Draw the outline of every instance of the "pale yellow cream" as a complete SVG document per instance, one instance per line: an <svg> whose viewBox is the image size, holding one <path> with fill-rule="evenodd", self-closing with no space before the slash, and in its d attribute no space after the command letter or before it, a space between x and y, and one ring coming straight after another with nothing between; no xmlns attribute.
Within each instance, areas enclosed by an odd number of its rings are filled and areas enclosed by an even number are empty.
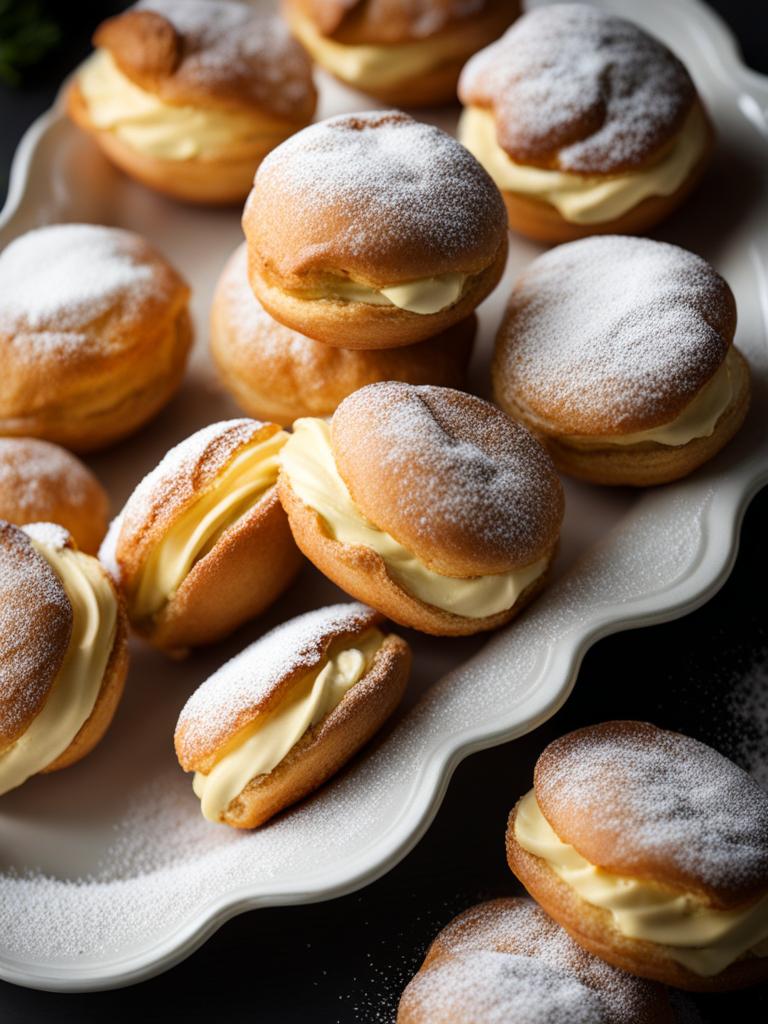
<svg viewBox="0 0 768 1024"><path fill-rule="evenodd" d="M458 128L459 140L482 164L501 190L542 200L554 206L565 220L577 224L594 224L612 220L622 215L650 196L668 196L675 192L684 182L704 153L708 138L707 122L701 109L697 104L689 115L679 136L668 151L654 164L638 171L607 176L590 176L518 164L498 145L494 115L487 109L469 106L463 111Z"/></svg>
<svg viewBox="0 0 768 1024"><path fill-rule="evenodd" d="M459 30L445 34L436 39L428 39L399 44L381 45L364 44L358 45L343 44L323 36L306 16L292 8L290 12L290 22L292 31L317 63L342 80L362 90L382 88L399 83L434 70L446 62L466 56L467 45L465 34Z"/></svg>
<svg viewBox="0 0 768 1024"><path fill-rule="evenodd" d="M320 418L304 418L296 421L290 438L281 453L281 463L293 491L302 502L316 511L322 518L330 535L341 543L364 546L377 552L384 560L389 576L406 592L432 606L469 618L484 618L512 607L523 590L544 572L548 562L545 558L521 569L499 574L465 578L448 577L434 572L389 534L379 529L365 517L355 504L337 469L332 451L329 425Z"/></svg>
<svg viewBox="0 0 768 1024"><path fill-rule="evenodd" d="M308 293L302 297L311 300L322 299L341 300L374 305L393 305L401 309L424 315L434 314L455 304L462 295L467 276L459 273L450 273L436 277L416 280L401 284L375 289L356 281L340 279L323 290L313 294Z"/></svg>
<svg viewBox="0 0 768 1024"><path fill-rule="evenodd" d="M668 446L682 446L697 438L710 437L714 431L717 423L732 401L741 367L734 350L730 348L722 365L696 396L673 421L655 428L623 435L613 435L587 438L575 436L566 437L562 440L596 444L629 445L650 441Z"/></svg>
<svg viewBox="0 0 768 1024"><path fill-rule="evenodd" d="M195 564L211 551L224 532L250 511L253 507L276 482L279 469L279 452L289 436L285 431L279 431L265 441L252 443L239 453L218 477L212 487L206 492L180 517L148 557L134 591L129 596L131 619L142 620L157 614L177 590Z"/></svg>
<svg viewBox="0 0 768 1024"><path fill-rule="evenodd" d="M342 649L332 654L324 663L298 683L284 701L273 711L256 720L244 730L207 775L195 773L192 787L200 800L203 815L211 821L218 822L232 800L256 777L270 773L286 756L311 727L315 725L336 707L351 688L365 675L384 639L383 634L378 629L372 629L356 640L355 647Z"/></svg>
<svg viewBox="0 0 768 1024"><path fill-rule="evenodd" d="M255 147L261 150L272 148L286 137L285 128L265 115L261 118L245 113L201 107L170 105L136 85L120 71L110 53L105 50L98 50L82 65L77 77L78 86L88 109L89 118L96 128L110 132L134 150L149 157L172 161L223 158L234 151L239 155L243 147Z"/></svg>
<svg viewBox="0 0 768 1024"><path fill-rule="evenodd" d="M586 902L609 911L618 930L627 937L651 942L663 946L667 955L698 975L706 977L716 975L745 953L766 955L762 945L768 937L768 896L742 910L725 911L709 908L693 895L676 892L644 880L614 875L590 863L570 845L560 840L542 813L532 789L521 801L515 819L515 837L522 848L547 862L549 867Z"/></svg>
<svg viewBox="0 0 768 1024"><path fill-rule="evenodd" d="M70 640L64 659L43 708L18 740L0 754L0 794L17 787L57 759L69 746L93 710L99 693L115 639L117 620L117 600L105 573L96 559L81 552L47 544L30 537L33 547L47 561L62 583L72 608L73 622Z"/></svg>

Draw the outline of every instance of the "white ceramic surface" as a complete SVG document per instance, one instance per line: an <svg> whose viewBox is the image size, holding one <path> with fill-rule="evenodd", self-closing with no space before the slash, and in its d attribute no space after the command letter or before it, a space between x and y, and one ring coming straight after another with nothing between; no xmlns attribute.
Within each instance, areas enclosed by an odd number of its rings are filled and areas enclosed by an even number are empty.
<svg viewBox="0 0 768 1024"><path fill-rule="evenodd" d="M754 405L742 434L715 461L687 481L639 495L568 484L564 539L553 585L516 624L489 639L443 640L415 637L415 676L402 714L385 736L321 793L257 833L240 835L203 822L189 783L173 758L171 738L176 716L188 693L220 663L275 623L308 607L338 599L339 592L308 567L295 589L266 616L223 644L175 664L136 644L127 694L110 734L91 757L63 773L35 779L0 802L0 978L52 990L89 990L126 984L159 972L186 956L231 915L260 906L328 899L369 883L393 866L424 834L441 801L454 768L468 753L521 736L548 718L568 697L585 652L595 640L617 630L672 619L703 603L722 583L733 564L741 519L750 498L768 479L768 80L742 67L730 36L711 12L693 0L608 0L602 5L633 18L667 41L685 59L717 121L721 145L703 188L657 235L696 250L711 260L733 286L739 306L738 342L754 367ZM158 419L129 441L91 460L118 508L141 475L174 443L204 423L236 414L235 407L216 385L207 358L206 313L218 270L241 238L237 213L191 209L164 201L116 174L57 108L31 127L18 149L7 203L0 220L0 245L37 224L81 220L128 226L149 236L193 283L198 339L185 389ZM539 249L515 238L506 280L483 307L481 340L473 371L478 390L486 390L489 349L510 279ZM320 115L371 106L369 101L322 78ZM433 117L450 129L456 112Z"/></svg>

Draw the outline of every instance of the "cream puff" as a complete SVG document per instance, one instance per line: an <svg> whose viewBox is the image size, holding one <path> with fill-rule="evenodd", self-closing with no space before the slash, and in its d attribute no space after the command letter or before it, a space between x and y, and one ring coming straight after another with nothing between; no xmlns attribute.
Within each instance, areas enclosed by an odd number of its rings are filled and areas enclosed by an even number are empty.
<svg viewBox="0 0 768 1024"><path fill-rule="evenodd" d="M448 134L396 111L340 115L305 129L274 150L260 166L243 214L250 284L263 307L278 321L318 341L348 349L375 349L408 345L436 336L467 317L498 283L506 261L507 235L504 205L497 188L477 161Z"/></svg>
<svg viewBox="0 0 768 1024"><path fill-rule="evenodd" d="M80 550L95 556L107 530L108 498L104 489L91 471L68 451L48 442L31 438L0 438L0 519L18 525L40 522L57 523L69 531Z"/></svg>
<svg viewBox="0 0 768 1024"><path fill-rule="evenodd" d="M397 1024L488 1024L501 1021L526 1024L672 1024L676 1020L664 988L612 967L582 949L534 903L527 899L509 898L488 901L469 908L451 921L434 940L419 971L404 990L398 1009Z"/></svg>
<svg viewBox="0 0 768 1024"><path fill-rule="evenodd" d="M94 139L106 156L123 171L150 187L179 199L199 203L240 203L248 193L256 167L268 151L311 121L316 103L310 61L279 19L251 4L222 0L145 0L129 10L102 23L94 34L95 53L78 69L66 94L69 116Z"/></svg>
<svg viewBox="0 0 768 1024"><path fill-rule="evenodd" d="M476 317L472 315L432 339L413 345L393 349L355 350L340 349L310 339L273 319L262 307L248 284L246 246L242 245L227 263L218 284L212 305L210 347L221 381L247 414L288 425L302 416L330 416L344 397L363 386L380 381L395 380L416 384L429 383L462 389L476 331Z"/></svg>
<svg viewBox="0 0 768 1024"><path fill-rule="evenodd" d="M193 335L188 309L189 290L185 282L156 250L138 235L120 229L84 224L66 224L38 228L13 240L0 254L0 360L4 369L0 381L0 435L39 437L82 452L107 446L137 430L169 401L180 385Z"/></svg>
<svg viewBox="0 0 768 1024"><path fill-rule="evenodd" d="M464 0L422 0L417 5L388 0L283 0L282 9L294 34L318 64L344 83L374 96L390 105L412 107L455 102L457 80L462 67L471 55L497 38L520 13L519 0L476 0L469 4Z"/></svg>
<svg viewBox="0 0 768 1024"><path fill-rule="evenodd" d="M437 635L467 635L501 626L515 616L543 586L556 549L563 508L562 489L548 456L528 431L490 403L465 393L443 388L388 382L367 386L342 401L329 424L321 418L300 419L282 451L279 492L298 546L324 574L353 596L377 609L395 622Z"/></svg>
<svg viewBox="0 0 768 1024"><path fill-rule="evenodd" d="M714 145L713 127L686 68L663 44L632 23L585 4L543 5L526 14L498 41L474 57L463 70L458 91L465 108L459 126L459 140L477 157L499 186L507 206L510 227L524 235L544 242L564 242L597 233L642 233L679 207L702 175Z"/></svg>
<svg viewBox="0 0 768 1024"><path fill-rule="evenodd" d="M128 666L127 633L124 613L111 579L96 559L78 550L66 529L41 522L21 528L0 520L0 795L19 786L32 776L65 768L86 756L104 736L119 703Z"/></svg>
<svg viewBox="0 0 768 1024"><path fill-rule="evenodd" d="M723 990L768 980L768 796L748 774L711 748L691 738L641 722L618 721L577 730L548 745L536 764L533 789L518 802L509 818L506 853L511 869L539 904L585 948L614 965L635 974L690 990Z"/></svg>
<svg viewBox="0 0 768 1024"><path fill-rule="evenodd" d="M497 337L492 371L494 396L499 405L539 436L561 471L597 483L643 486L668 482L687 475L719 452L740 428L749 407L750 379L748 364L732 343L736 322L736 307L730 288L705 260L677 246L639 238L605 235L560 246L535 259L518 278Z"/></svg>
<svg viewBox="0 0 768 1024"><path fill-rule="evenodd" d="M289 435L276 424L240 419L213 424L198 431L169 451L156 468L141 481L121 512L102 561L116 567L115 574L125 599L131 625L152 644L171 653L183 653L187 648L216 641L267 608L292 581L302 562L277 495L278 456Z"/></svg>
<svg viewBox="0 0 768 1024"><path fill-rule="evenodd" d="M244 829L257 827L321 786L372 737L398 705L406 686L412 658L407 643L396 635L384 633L381 615L360 605L348 604L317 609L280 625L238 654L201 685L182 709L175 734L176 753L183 770L195 772L193 786L206 819Z"/></svg>

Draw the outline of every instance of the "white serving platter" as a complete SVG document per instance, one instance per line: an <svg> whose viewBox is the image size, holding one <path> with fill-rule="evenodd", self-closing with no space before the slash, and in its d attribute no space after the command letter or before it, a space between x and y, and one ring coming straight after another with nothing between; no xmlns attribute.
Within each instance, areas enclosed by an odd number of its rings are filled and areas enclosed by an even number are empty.
<svg viewBox="0 0 768 1024"><path fill-rule="evenodd" d="M64 772L32 780L0 801L0 977L30 987L64 991L101 989L129 984L166 969L189 954L231 916L257 907L328 899L366 885L396 864L426 832L458 763L475 750L509 741L540 725L566 701L587 648L607 633L676 618L706 601L722 583L733 565L743 511L768 474L768 80L742 66L732 39L715 15L695 0L606 0L602 5L634 19L669 43L688 64L717 123L720 141L716 161L700 190L657 235L708 257L732 284L739 305L738 341L754 372L754 404L742 433L715 461L686 481L644 493L605 490L569 483L563 543L553 583L517 623L488 639L438 640L414 636L415 673L404 709L386 734L322 792L260 831L242 835L206 822L171 749L177 712L187 696L214 668L272 625L307 608L339 599L340 593L308 566L297 585L269 614L228 641L177 664L135 643L126 698L105 741L89 758ZM183 272L193 285L197 343L184 390L156 420L128 442L90 460L118 509L135 484L172 444L207 422L238 414L216 383L207 356L207 313L216 275L241 238L237 212L197 210L165 201L123 178L104 162L91 143L66 121L59 104L27 131L14 162L9 196L0 220L0 245L37 224L83 220L129 227L148 236ZM507 278L481 310L481 334L472 374L478 391L486 391L489 352L511 278L539 249L513 238ZM373 106L370 101L321 77L321 115ZM451 129L457 111L422 116Z"/></svg>

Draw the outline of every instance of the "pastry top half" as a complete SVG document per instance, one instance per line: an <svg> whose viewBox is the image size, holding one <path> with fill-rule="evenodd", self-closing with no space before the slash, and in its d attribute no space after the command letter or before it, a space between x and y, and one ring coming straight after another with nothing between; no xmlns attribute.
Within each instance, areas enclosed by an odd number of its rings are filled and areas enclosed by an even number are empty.
<svg viewBox="0 0 768 1024"><path fill-rule="evenodd" d="M285 705L296 686L316 672L329 658L332 652L351 648L383 623L383 616L359 603L321 608L284 623L261 638L225 664L191 696L182 710L175 733L175 747L181 766L187 771L208 772L248 726L263 720L273 711Z"/></svg>
<svg viewBox="0 0 768 1024"><path fill-rule="evenodd" d="M697 101L695 87L685 67L664 45L632 23L584 4L559 4L540 7L520 18L501 39L471 59L461 75L459 93L463 104L491 111L494 117L497 143L515 163L585 175L608 175L641 169L666 149L678 135Z"/></svg>
<svg viewBox="0 0 768 1024"><path fill-rule="evenodd" d="M109 52L120 72L140 89L153 94L169 106L202 108L294 120L301 125L312 117L316 100L309 59L281 22L256 5L224 0L143 0L129 10L105 21L94 33L94 46Z"/></svg>
<svg viewBox="0 0 768 1024"><path fill-rule="evenodd" d="M61 224L35 229L14 240L0 253L0 349L4 370L0 384L0 406L5 417L28 414L32 408L54 403L64 393L69 397L81 392L91 394L95 383L106 383L124 377L134 355L145 352L154 339L164 338L185 313L190 292L186 283L162 256L139 235L120 229L87 224Z"/></svg>
<svg viewBox="0 0 768 1024"><path fill-rule="evenodd" d="M736 304L729 286L704 259L677 246L646 239L620 236L601 236L562 245L537 258L526 268L515 285L498 337L494 366L494 385L498 399L524 413L526 421L565 435L610 436L651 430L675 420L723 366L736 328Z"/></svg>
<svg viewBox="0 0 768 1024"><path fill-rule="evenodd" d="M0 751L4 750L21 737L44 706L64 660L72 633L73 611L62 581L44 557L36 551L25 532L6 522L0 520Z"/></svg>
<svg viewBox="0 0 768 1024"><path fill-rule="evenodd" d="M614 875L642 879L693 894L707 905L722 910L737 908L768 892L768 796L745 771L708 746L689 737L640 722L617 721L581 729L557 740L544 750L535 768L535 798L543 815L560 840L572 846L584 859Z"/></svg>
<svg viewBox="0 0 768 1024"><path fill-rule="evenodd" d="M350 281L377 288L452 275L474 276L491 267L506 245L506 214L499 191L474 157L445 132L396 111L340 115L304 129L273 150L260 165L242 218L251 260L267 283L305 298L322 298L339 284Z"/></svg>
<svg viewBox="0 0 768 1024"><path fill-rule="evenodd" d="M469 908L449 923L430 945L423 967L409 985L400 1004L398 1024L449 1024L470 1021L513 1021L517 1024L646 1024L673 1020L662 988L606 964L577 945L541 908L528 899L494 899Z"/></svg>
<svg viewBox="0 0 768 1024"><path fill-rule="evenodd" d="M563 513L562 489L548 456L528 431L490 403L453 389L385 382L360 389L339 405L332 422L331 439L337 469L359 510L380 529L388 532L430 569L445 576L466 577L505 572L530 565L550 552L557 538Z"/></svg>
<svg viewBox="0 0 768 1024"><path fill-rule="evenodd" d="M342 43L363 44L399 43L415 40L427 40L445 31L466 25L474 19L502 12L504 7L514 6L511 0L476 0L468 5L464 0L389 0L290 0L292 6L296 7L313 22L321 33Z"/></svg>

